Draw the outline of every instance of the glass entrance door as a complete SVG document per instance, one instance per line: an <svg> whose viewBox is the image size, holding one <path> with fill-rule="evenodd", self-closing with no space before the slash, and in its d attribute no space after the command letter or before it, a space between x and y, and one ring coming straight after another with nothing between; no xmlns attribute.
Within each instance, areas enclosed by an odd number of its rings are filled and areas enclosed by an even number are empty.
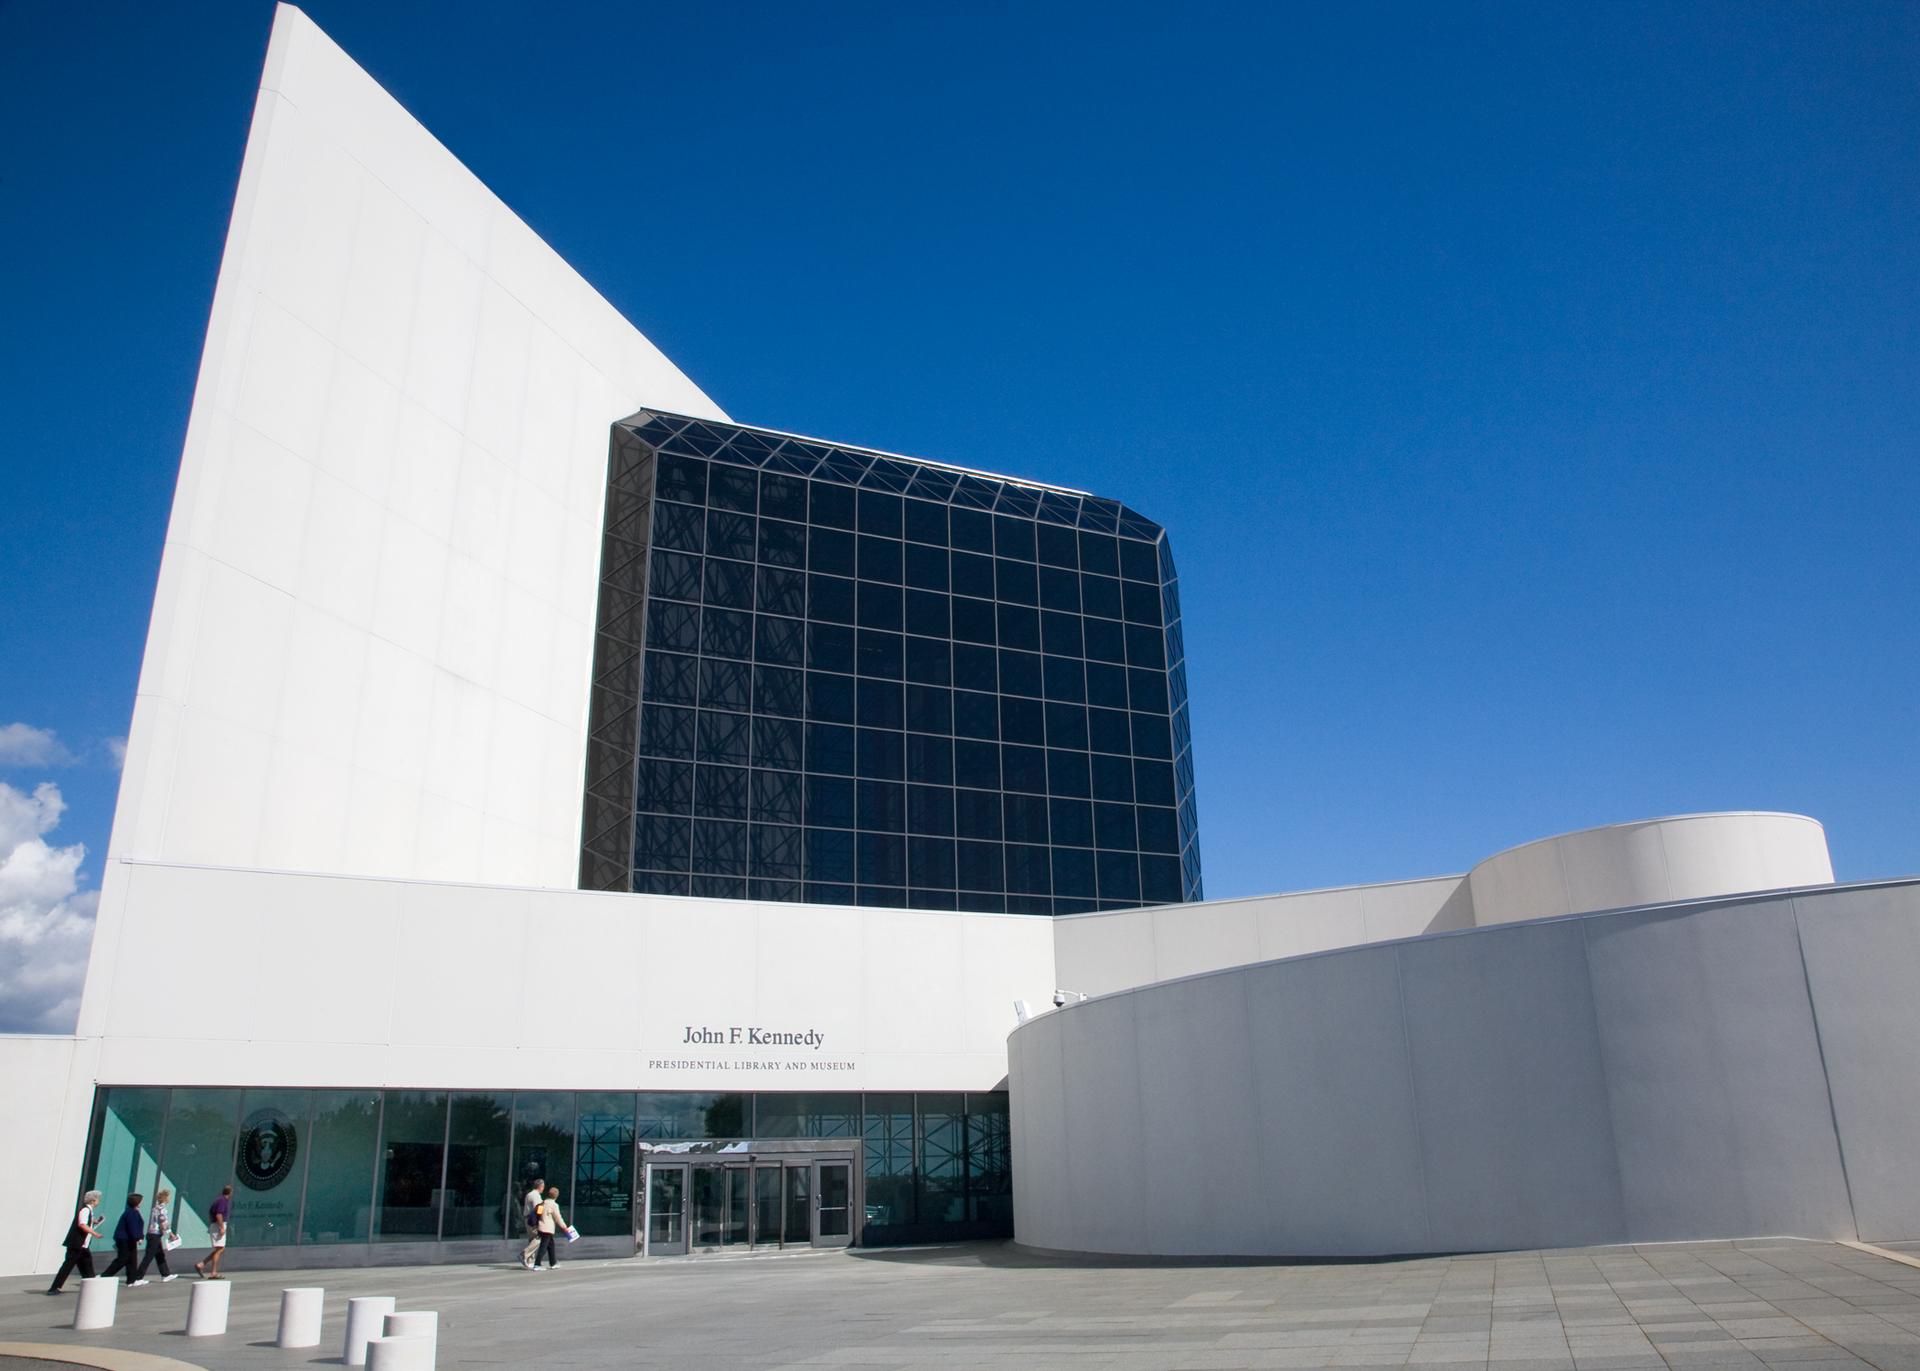
<svg viewBox="0 0 1920 1371"><path fill-rule="evenodd" d="M693 1165L692 1170L692 1220L690 1238L692 1246L699 1248L717 1248L722 1245L727 1225L726 1189L727 1167L715 1165Z"/></svg>
<svg viewBox="0 0 1920 1371"><path fill-rule="evenodd" d="M804 1245L812 1242L812 1220L811 1197L814 1189L811 1184L812 1170L809 1165L788 1165L783 1168L784 1176L784 1203L785 1217L784 1242L789 1245Z"/></svg>
<svg viewBox="0 0 1920 1371"><path fill-rule="evenodd" d="M778 1246L782 1244L783 1210L781 1188L781 1167L758 1165L753 1169L754 1219L753 1242L755 1246Z"/></svg>
<svg viewBox="0 0 1920 1371"><path fill-rule="evenodd" d="M815 1163L815 1190L818 1196L815 1218L813 1245L817 1247L843 1247L851 1244L852 1206L851 1164L844 1161L824 1161Z"/></svg>
<svg viewBox="0 0 1920 1371"><path fill-rule="evenodd" d="M651 1255L683 1255L688 1249L685 1204L688 1168L684 1165L654 1164L647 1168L648 1182L646 1216L646 1254Z"/></svg>
<svg viewBox="0 0 1920 1371"><path fill-rule="evenodd" d="M750 1168L742 1166L727 1167L727 1221L724 1236L724 1245L742 1248L750 1246Z"/></svg>
<svg viewBox="0 0 1920 1371"><path fill-rule="evenodd" d="M692 1248L705 1250L746 1249L753 1243L752 1226L754 1211L752 1184L753 1167L743 1165L695 1164L691 1168L693 1218L690 1237Z"/></svg>
<svg viewBox="0 0 1920 1371"><path fill-rule="evenodd" d="M645 1255L658 1256L779 1249L847 1247L858 1239L861 1220L858 1151L781 1140L767 1145L766 1151L731 1148L725 1155L690 1153L677 1147L651 1149L635 1170L642 1178L644 1210L639 1232Z"/></svg>

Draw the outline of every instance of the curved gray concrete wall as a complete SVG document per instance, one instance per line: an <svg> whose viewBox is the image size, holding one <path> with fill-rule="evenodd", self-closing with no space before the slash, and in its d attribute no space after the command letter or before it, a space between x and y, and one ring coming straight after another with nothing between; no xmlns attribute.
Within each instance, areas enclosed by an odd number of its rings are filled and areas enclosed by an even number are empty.
<svg viewBox="0 0 1920 1371"><path fill-rule="evenodd" d="M1473 866L1468 878L1473 923L1479 926L1733 894L1832 884L1833 872L1824 830L1817 820L1798 814L1746 811L1684 815L1592 828L1529 842L1494 855Z"/></svg>
<svg viewBox="0 0 1920 1371"><path fill-rule="evenodd" d="M1920 1187L1912 1182L1920 1119L1920 880L1724 899L1477 929L1227 970L1104 996L1031 1021L1009 1038L1017 1239L1032 1246L1075 1251L1199 1255L1369 1255L1771 1235L1881 1239L1920 1236Z"/></svg>

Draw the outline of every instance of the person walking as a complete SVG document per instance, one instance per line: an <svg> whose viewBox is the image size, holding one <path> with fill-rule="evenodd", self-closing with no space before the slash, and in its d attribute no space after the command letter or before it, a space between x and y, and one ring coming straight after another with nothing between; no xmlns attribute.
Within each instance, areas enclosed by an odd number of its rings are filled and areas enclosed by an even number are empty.
<svg viewBox="0 0 1920 1371"><path fill-rule="evenodd" d="M177 1279L176 1275L170 1271L166 1253L169 1242L177 1240L171 1228L168 1202L171 1197L171 1190L163 1188L157 1192L147 1220L145 1249L139 1267L139 1277L144 1281L149 1266L156 1263L163 1283Z"/></svg>
<svg viewBox="0 0 1920 1371"><path fill-rule="evenodd" d="M228 1243L232 1185L223 1186L221 1195L211 1206L208 1219L211 1249L207 1257L195 1263L195 1270L206 1279L224 1279L219 1270Z"/></svg>
<svg viewBox="0 0 1920 1371"><path fill-rule="evenodd" d="M539 1212L545 1197L545 1178L535 1178L523 1199L523 1217L527 1240L520 1257L520 1264L527 1269L533 1269L536 1254L540 1245L540 1236L538 1228Z"/></svg>
<svg viewBox="0 0 1920 1371"><path fill-rule="evenodd" d="M556 1186L547 1188L545 1198L540 1206L537 1223L538 1239L538 1251L534 1261L534 1269L539 1270L540 1259L544 1258L550 1271L557 1263L555 1241L556 1233L564 1231L567 1227L559 1205L560 1189Z"/></svg>
<svg viewBox="0 0 1920 1371"><path fill-rule="evenodd" d="M149 1283L138 1275L139 1259L139 1243L146 1224L140 1210L144 1197L137 1192L128 1195L127 1204L112 1235L116 1251L115 1258L101 1274L103 1278L109 1278L124 1269L128 1288Z"/></svg>
<svg viewBox="0 0 1920 1371"><path fill-rule="evenodd" d="M95 1274L89 1243L99 1235L96 1209L102 1194L96 1190L86 1191L62 1244L67 1253L46 1295L59 1295L69 1274L77 1268L83 1279L92 1279Z"/></svg>

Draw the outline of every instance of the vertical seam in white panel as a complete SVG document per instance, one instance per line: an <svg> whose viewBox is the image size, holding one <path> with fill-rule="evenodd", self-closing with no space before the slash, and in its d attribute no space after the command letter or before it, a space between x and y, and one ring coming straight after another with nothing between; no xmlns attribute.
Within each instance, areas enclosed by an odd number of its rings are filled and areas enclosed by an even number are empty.
<svg viewBox="0 0 1920 1371"><path fill-rule="evenodd" d="M1140 1039L1141 1023L1137 997L1124 996L1110 1002L1117 1008L1123 1005L1132 1021L1131 1059L1135 1113L1134 1135L1138 1141L1140 1170L1144 1172L1147 1154L1145 1131L1144 1104L1145 1089L1142 1048ZM1140 1226L1140 1250L1155 1255L1156 1236L1142 1206L1126 1206L1133 1213L1133 1224Z"/></svg>
<svg viewBox="0 0 1920 1371"><path fill-rule="evenodd" d="M1855 1201L1845 1154L1845 1143L1838 1120L1832 1080L1820 1027L1818 1010L1811 986L1810 970L1807 961L1796 898L1789 896L1788 905L1793 921L1797 950L1803 975L1803 986L1806 996L1829 1109L1829 1117L1855 1239L1861 1238L1858 1209Z"/></svg>
<svg viewBox="0 0 1920 1371"><path fill-rule="evenodd" d="M1622 1164L1619 1130L1613 1098L1613 1078L1608 1065L1604 1036L1599 1022L1598 1001L1589 951L1594 921L1583 918L1580 922L1580 945L1583 973L1588 992L1590 1017L1594 1038L1594 1048L1601 1076L1601 1093L1607 1112L1608 1135L1619 1207L1620 1241L1635 1241L1626 1174Z"/></svg>
<svg viewBox="0 0 1920 1371"><path fill-rule="evenodd" d="M1395 980L1396 999L1402 1036L1409 1109L1419 1180L1423 1239L1421 1251L1431 1251L1433 1230L1431 1203L1420 1121L1420 1102L1404 993L1404 949L1395 948L1392 957Z"/></svg>
<svg viewBox="0 0 1920 1371"><path fill-rule="evenodd" d="M1071 1183L1063 1173L1074 1153L1071 1131L1072 1115L1067 1092L1065 1057L1065 1035L1060 1026L1062 1021L1056 1017L1050 1026L1054 1042L1053 1060L1058 1064L1058 1083L1057 1092L1059 1127L1059 1143L1054 1152L1056 1185L1056 1193L1065 1193L1068 1203L1057 1206L1057 1212L1069 1212L1071 1204ZM1086 1238L1075 1229L1074 1239L1077 1246L1085 1246ZM1065 1227L1056 1219L1056 1230ZM1058 1015L1061 1011L1056 1009L1053 1014Z"/></svg>
<svg viewBox="0 0 1920 1371"><path fill-rule="evenodd" d="M1252 1116L1251 1132L1256 1176L1270 1176L1264 1140L1265 1131L1259 1126L1256 1087L1256 1058L1258 1050L1254 1037L1250 984L1251 974L1247 968L1238 968L1231 974L1238 984L1244 1035L1248 1049L1248 1078L1240 1083L1242 1095ZM1276 1247L1274 1242L1257 1240L1255 1250ZM1285 1231L1285 1216L1277 1216L1279 1221L1276 1232Z"/></svg>

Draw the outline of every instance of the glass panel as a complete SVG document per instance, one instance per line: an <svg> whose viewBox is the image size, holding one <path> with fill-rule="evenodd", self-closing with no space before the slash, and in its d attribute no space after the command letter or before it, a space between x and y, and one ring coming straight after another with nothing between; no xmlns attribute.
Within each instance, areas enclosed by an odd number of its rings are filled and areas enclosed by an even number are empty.
<svg viewBox="0 0 1920 1371"><path fill-rule="evenodd" d="M678 1245L683 1239L684 1170L677 1166L650 1168L650 1199L648 1209L648 1239L651 1244Z"/></svg>
<svg viewBox="0 0 1920 1371"><path fill-rule="evenodd" d="M810 1187L811 1167L802 1165L785 1167L785 1220L784 1241L791 1244L811 1242Z"/></svg>
<svg viewBox="0 0 1920 1371"><path fill-rule="evenodd" d="M908 1224L914 1221L913 1151L914 1135L913 1097L909 1094L869 1094L865 1101L863 1138L866 1220L872 1225Z"/></svg>
<svg viewBox="0 0 1920 1371"><path fill-rule="evenodd" d="M696 1165L693 1169L693 1243L698 1246L717 1246L722 1242L725 1225L725 1167Z"/></svg>
<svg viewBox="0 0 1920 1371"><path fill-rule="evenodd" d="M917 1097L921 1139L918 1181L918 1214L920 1223L955 1223L965 1218L965 1128L963 1096L956 1094L922 1094Z"/></svg>
<svg viewBox="0 0 1920 1371"><path fill-rule="evenodd" d="M967 1104L968 1219L988 1223L1011 1230L1012 1214L1008 1095L1001 1093L968 1095Z"/></svg>
<svg viewBox="0 0 1920 1371"><path fill-rule="evenodd" d="M852 1137L858 1134L860 1126L860 1096L853 1093L825 1093L803 1094L761 1093L756 1096L754 1137L767 1139Z"/></svg>
<svg viewBox="0 0 1920 1371"><path fill-rule="evenodd" d="M631 1092L584 1092L577 1096L577 1184L571 1208L563 1209L583 1235L617 1235L633 1233L632 1198L633 1193L634 1097Z"/></svg>
<svg viewBox="0 0 1920 1371"><path fill-rule="evenodd" d="M757 1245L778 1245L782 1240L781 1166L757 1166L753 1173L755 1222L754 1241Z"/></svg>
<svg viewBox="0 0 1920 1371"><path fill-rule="evenodd" d="M303 1177L308 1163L305 1146L309 1140L308 1097L304 1090L248 1090L244 1093L235 1168L236 1187L233 1199L231 1242L237 1246L278 1246L295 1244L298 1234Z"/></svg>
<svg viewBox="0 0 1920 1371"><path fill-rule="evenodd" d="M748 1135L747 1114L748 1095L737 1093L643 1092L638 1096L636 1136L645 1140L691 1140L715 1138L744 1138Z"/></svg>
<svg viewBox="0 0 1920 1371"><path fill-rule="evenodd" d="M574 1095L569 1091L517 1092L514 1103L512 1162L514 1213L517 1219L526 1195L538 1180L546 1187L558 1186L562 1193L562 1213L572 1215Z"/></svg>
<svg viewBox="0 0 1920 1371"><path fill-rule="evenodd" d="M103 1193L96 1218L105 1218L101 1238L92 1242L95 1249L113 1250L110 1235L126 1196L136 1191L150 1198L155 1190L163 1131L166 1125L169 1091L165 1088L122 1088L101 1090L102 1103L97 1109L95 1166L90 1187Z"/></svg>
<svg viewBox="0 0 1920 1371"><path fill-rule="evenodd" d="M750 1169L743 1167L726 1169L727 1204L726 1219L723 1241L728 1245L747 1245L749 1241Z"/></svg>
<svg viewBox="0 0 1920 1371"><path fill-rule="evenodd" d="M311 1101L312 1121L307 1140L306 1190L299 1238L303 1244L359 1243L368 1239L380 1119L380 1094L369 1091L315 1091Z"/></svg>
<svg viewBox="0 0 1920 1371"><path fill-rule="evenodd" d="M850 1165L843 1163L827 1163L820 1166L819 1236L823 1238L849 1236L849 1219Z"/></svg>
<svg viewBox="0 0 1920 1371"><path fill-rule="evenodd" d="M376 1241L434 1241L439 1231L439 1213L445 1198L442 1182L449 1097L443 1092L413 1091L386 1091L382 1153L377 1200Z"/></svg>
<svg viewBox="0 0 1920 1371"><path fill-rule="evenodd" d="M479 1236L500 1237L519 1227L519 1208L509 1167L512 1093L459 1092L452 1095L447 1153L443 1239Z"/></svg>
<svg viewBox="0 0 1920 1371"><path fill-rule="evenodd" d="M174 1227L184 1246L206 1246L209 1241L208 1219L211 1208L234 1179L234 1159L240 1090L230 1088L208 1089L177 1089L173 1090L159 1183L174 1191L173 1207ZM125 1197L108 1194L103 1202L110 1204Z"/></svg>

